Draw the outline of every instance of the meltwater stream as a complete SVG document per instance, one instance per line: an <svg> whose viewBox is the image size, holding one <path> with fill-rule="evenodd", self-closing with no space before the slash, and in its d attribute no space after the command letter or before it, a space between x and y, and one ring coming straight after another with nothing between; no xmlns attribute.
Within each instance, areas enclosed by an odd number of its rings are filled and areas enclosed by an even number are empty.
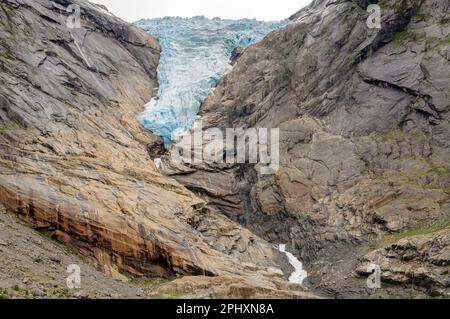
<svg viewBox="0 0 450 319"><path fill-rule="evenodd" d="M290 264L294 267L294 272L290 275L289 280L290 282L298 284L303 284L303 281L307 278L308 274L307 273L303 268L303 264L291 253L286 251L286 245L282 244L278 245L278 250L286 255Z"/></svg>
<svg viewBox="0 0 450 319"><path fill-rule="evenodd" d="M245 48L259 41L271 31L285 25L287 21L274 23L247 19L241 20L223 20L218 18L210 19L199 17L189 18L168 17L164 18L139 20L135 24L148 32L159 40L162 50L158 73L159 90L157 98L148 103L145 112L139 117L143 125L157 135L163 137L167 146L177 137L184 135L193 127L201 104L217 85L220 78L231 69L230 60L232 52L235 48Z"/></svg>

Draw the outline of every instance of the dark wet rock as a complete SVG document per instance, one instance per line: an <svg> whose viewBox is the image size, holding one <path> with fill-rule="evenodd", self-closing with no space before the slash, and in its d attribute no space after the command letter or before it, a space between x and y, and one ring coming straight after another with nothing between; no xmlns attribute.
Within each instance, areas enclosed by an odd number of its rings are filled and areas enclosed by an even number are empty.
<svg viewBox="0 0 450 319"><path fill-rule="evenodd" d="M232 65L236 64L236 63L241 56L245 50L244 48L235 48L232 52L230 60Z"/></svg>

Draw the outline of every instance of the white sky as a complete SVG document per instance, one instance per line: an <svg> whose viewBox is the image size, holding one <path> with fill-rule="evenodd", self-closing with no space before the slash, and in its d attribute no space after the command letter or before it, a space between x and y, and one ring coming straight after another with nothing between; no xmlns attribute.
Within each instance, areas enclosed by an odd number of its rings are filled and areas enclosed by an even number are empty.
<svg viewBox="0 0 450 319"><path fill-rule="evenodd" d="M217 17L230 19L251 18L268 21L281 20L287 18L294 13L311 2L313 0L89 0L92 2L106 5L109 11L115 15L129 22L133 22L143 18L152 18L168 16L172 16L191 17L197 15L203 15L209 18Z"/></svg>

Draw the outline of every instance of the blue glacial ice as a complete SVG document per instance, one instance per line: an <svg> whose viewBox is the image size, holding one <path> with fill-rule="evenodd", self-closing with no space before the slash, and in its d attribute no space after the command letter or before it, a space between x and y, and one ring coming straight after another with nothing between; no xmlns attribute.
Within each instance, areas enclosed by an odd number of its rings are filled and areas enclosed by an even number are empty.
<svg viewBox="0 0 450 319"><path fill-rule="evenodd" d="M266 22L247 19L239 20L208 19L204 17L185 18L173 17L150 19L141 20L135 23L159 40L162 48L161 59L158 69L159 95L147 104L145 112L140 116L140 120L143 125L157 135L163 137L166 145L170 145L173 140L187 133L194 125L201 104L217 85L221 77L231 69L230 58L233 50L238 47L245 48L259 41L271 31L285 25L288 21L278 22Z"/></svg>

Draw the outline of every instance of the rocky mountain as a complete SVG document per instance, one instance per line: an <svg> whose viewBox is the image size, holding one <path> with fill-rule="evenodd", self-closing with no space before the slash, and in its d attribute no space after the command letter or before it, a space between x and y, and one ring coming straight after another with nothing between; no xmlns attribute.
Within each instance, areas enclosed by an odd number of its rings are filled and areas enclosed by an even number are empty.
<svg viewBox="0 0 450 319"><path fill-rule="evenodd" d="M385 0L377 2L381 9L381 29L367 27L367 6L374 1L317 0L291 17L291 23L235 56L233 70L222 78L217 87L201 106L203 128L280 128L280 167L275 175L260 175L259 164L220 165L210 163L179 165L162 146L163 142L140 125L137 118L158 88L156 71L160 55L160 44L143 30L117 19L104 8L82 0L0 0L0 203L7 211L47 236L66 244L108 275L126 282L127 278L162 277L169 279L150 293L161 296L314 298L319 295L326 297L450 297L450 212L449 193L450 27L448 0ZM24 231L18 237L0 241L1 284L14 285L7 270L19 265L10 249L19 250ZM302 286L287 281L293 270L286 257L273 247L282 243L306 265L309 276ZM381 289L367 289L366 281L374 264L380 268ZM114 296L133 296L133 289L125 284L110 288ZM81 28L73 28L72 13L66 9L72 5L80 6ZM88 269L89 279L100 276ZM56 248L46 244L43 254ZM151 160L162 157L158 166ZM10 227L8 223L0 222L0 227Z"/></svg>
<svg viewBox="0 0 450 319"><path fill-rule="evenodd" d="M169 154L163 161L162 170L203 198L213 210L230 218L271 243L289 243L288 248L307 264L310 287L328 297L418 297L433 296L450 297L449 278L450 264L448 239L450 234L449 176L450 46L449 1L434 0L400 1L338 1L316 0L311 5L292 16L292 23L280 30L270 33L263 41L244 51L231 72L224 77L214 92L201 106L203 128L280 128L280 168L275 175L260 175L259 165L219 165L209 164L179 165ZM367 289L366 280L373 264L381 268L382 289ZM377 2L381 10L381 28L369 28L367 6Z"/></svg>
<svg viewBox="0 0 450 319"><path fill-rule="evenodd" d="M140 29L116 18L103 8L85 1L1 0L0 5L0 146L0 202L8 211L35 228L72 248L110 276L124 280L125 276L175 278L179 276L188 276L168 284L160 289L170 295L257 297L262 296L297 297L313 297L303 287L289 284L277 269L287 261L271 245L225 217L212 212L206 207L206 203L177 182L160 174L148 154L147 150L157 148L163 142L140 126L137 117L157 90L156 69L160 54L160 47L156 40ZM200 221L209 230L206 234L198 231ZM77 8L80 13L80 26L75 25Z"/></svg>

